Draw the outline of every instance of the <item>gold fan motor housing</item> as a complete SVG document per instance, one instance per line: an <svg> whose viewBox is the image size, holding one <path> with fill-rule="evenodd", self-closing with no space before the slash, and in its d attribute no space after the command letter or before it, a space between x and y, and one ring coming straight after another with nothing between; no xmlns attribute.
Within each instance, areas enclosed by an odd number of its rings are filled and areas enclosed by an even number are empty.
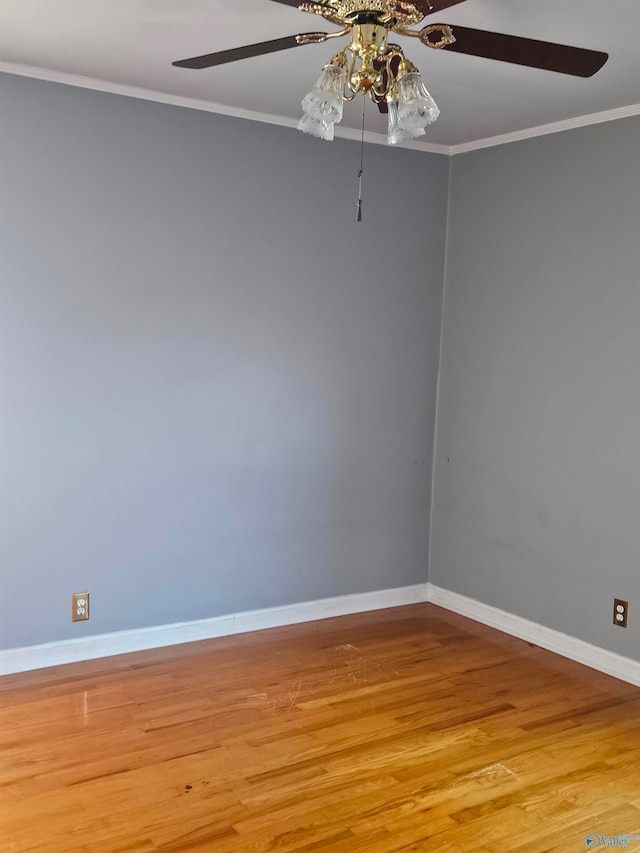
<svg viewBox="0 0 640 853"><path fill-rule="evenodd" d="M302 11L317 14L334 23L343 26L349 26L356 23L364 16L389 28L405 28L413 26L418 23L424 18L424 14L412 3L405 0L326 0L326 4L321 5L316 3L304 2L298 7Z"/></svg>

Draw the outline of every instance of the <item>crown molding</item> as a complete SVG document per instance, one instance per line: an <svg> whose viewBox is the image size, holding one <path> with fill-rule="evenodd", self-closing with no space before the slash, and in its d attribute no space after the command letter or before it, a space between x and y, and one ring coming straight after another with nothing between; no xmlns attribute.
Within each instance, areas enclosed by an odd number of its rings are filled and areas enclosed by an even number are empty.
<svg viewBox="0 0 640 853"><path fill-rule="evenodd" d="M0 72L129 97L286 127L296 128L298 120L262 112L229 106L224 104L162 92L34 66L0 61ZM640 115L640 104L632 104L623 107L529 128L514 132L458 144L448 145L417 141L402 143L398 147L429 153L451 156L573 129ZM357 141L361 140L361 131L337 125L334 132L337 137ZM364 140L370 144L388 145L386 135L365 131Z"/></svg>
<svg viewBox="0 0 640 853"><path fill-rule="evenodd" d="M573 118L543 125L536 126L519 131L450 146L447 151L452 156L481 149L510 143L596 124L614 121L620 119L640 115L640 104L632 104L627 106Z"/></svg>
<svg viewBox="0 0 640 853"><path fill-rule="evenodd" d="M161 103L291 128L296 128L299 120L199 99L157 91L39 67L0 61L0 72L52 82L113 94ZM450 155L449 146L420 142L407 142L399 145L399 147L431 153ZM335 132L336 137L360 141L361 131L337 125ZM368 143L388 146L386 135L365 131L364 138Z"/></svg>
<svg viewBox="0 0 640 853"><path fill-rule="evenodd" d="M421 141L407 141L389 147L386 134L382 134L365 131L364 137L366 142L382 145L386 147L401 148L429 153L439 154L447 156L451 154L450 146L443 145ZM361 132L360 130L339 126L335 126L335 136L360 142L361 138ZM297 122L293 121L290 126L296 127Z"/></svg>

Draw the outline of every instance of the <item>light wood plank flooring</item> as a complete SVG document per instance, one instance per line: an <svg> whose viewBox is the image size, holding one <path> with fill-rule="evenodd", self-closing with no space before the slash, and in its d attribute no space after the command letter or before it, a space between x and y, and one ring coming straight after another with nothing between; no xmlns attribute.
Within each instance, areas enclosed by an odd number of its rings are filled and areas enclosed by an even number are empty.
<svg viewBox="0 0 640 853"><path fill-rule="evenodd" d="M640 835L640 690L435 606L426 603L0 678L0 850L4 853L223 853L261 851L329 851L333 853L416 851L459 853L564 853L587 850L587 835L599 836L600 846L617 836ZM640 839L629 839L627 850L640 853Z"/></svg>

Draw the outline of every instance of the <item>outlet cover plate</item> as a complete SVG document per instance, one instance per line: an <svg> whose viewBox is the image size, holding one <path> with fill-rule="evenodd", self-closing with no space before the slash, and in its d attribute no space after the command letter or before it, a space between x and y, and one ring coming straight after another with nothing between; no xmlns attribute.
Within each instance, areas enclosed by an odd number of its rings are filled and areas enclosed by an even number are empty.
<svg viewBox="0 0 640 853"><path fill-rule="evenodd" d="M89 595L88 591L83 593L74 593L72 596L72 622L89 620Z"/></svg>
<svg viewBox="0 0 640 853"><path fill-rule="evenodd" d="M628 613L628 602L620 599L614 599L613 621L614 625L625 628L627 627Z"/></svg>

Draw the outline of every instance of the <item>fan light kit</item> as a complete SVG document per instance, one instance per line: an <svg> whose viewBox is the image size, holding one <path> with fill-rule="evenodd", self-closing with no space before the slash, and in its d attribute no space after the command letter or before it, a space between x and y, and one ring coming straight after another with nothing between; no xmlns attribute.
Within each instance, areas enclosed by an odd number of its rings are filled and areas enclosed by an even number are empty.
<svg viewBox="0 0 640 853"><path fill-rule="evenodd" d="M417 39L427 48L451 51L586 78L596 73L607 61L608 53L453 25L436 23L419 29L411 29L428 16L466 1L462 0L318 0L314 3L295 0L272 0L321 17L341 28L334 32L309 32L174 62L173 66L201 69L301 46L322 43L330 39L349 37L350 42L326 64L314 87L302 100L304 114L298 125L299 130L325 140L334 139L334 125L342 119L344 101L351 101L359 94L368 95L382 113L388 114L388 142L393 145L425 135L425 128L438 118L439 109L423 83L419 71L405 55L401 47L389 41L389 33ZM364 98L363 110L360 169L358 175L361 186L364 137ZM357 221L362 220L362 199L359 191Z"/></svg>
<svg viewBox="0 0 640 853"><path fill-rule="evenodd" d="M297 129L327 140L333 139L335 123L341 121L344 101L353 100L358 93L368 94L374 102L388 111L388 143L395 144L425 134L425 127L437 119L440 110L423 84L420 73L398 45L389 44L387 40L389 29L378 22L355 23L339 34L350 35L350 45L335 55L325 67L315 86L302 101L304 113ZM444 45L456 41L450 27L428 27L416 34L409 30L394 30L423 36L428 40L432 32L438 33L438 42Z"/></svg>
<svg viewBox="0 0 640 853"><path fill-rule="evenodd" d="M319 0L315 3L296 0L272 0L307 13L315 14L340 27L338 32L310 32L174 62L175 66L196 69L206 68L242 59L346 36L350 38L350 44L337 53L325 67L315 86L302 101L304 113L297 129L326 140L333 140L335 123L341 121L344 101L353 100L357 94L369 95L381 112L388 113L388 143L395 144L425 135L425 127L437 119L439 110L423 83L416 67L404 54L401 47L388 41L389 33L417 39L427 48L453 51L581 77L590 77L602 67L608 58L607 53L447 24L432 24L419 30L411 29L427 16L461 3L466 0Z"/></svg>

